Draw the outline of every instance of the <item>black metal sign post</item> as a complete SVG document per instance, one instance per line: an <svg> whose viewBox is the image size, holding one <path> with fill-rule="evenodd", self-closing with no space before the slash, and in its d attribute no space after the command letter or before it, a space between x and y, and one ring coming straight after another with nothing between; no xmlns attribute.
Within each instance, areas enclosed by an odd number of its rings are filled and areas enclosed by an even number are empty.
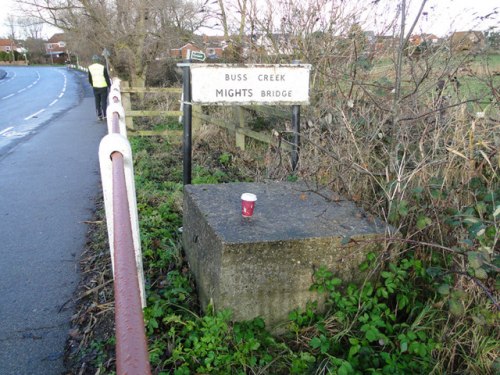
<svg viewBox="0 0 500 375"><path fill-rule="evenodd" d="M292 105L292 119L293 139L292 152L291 157L292 167L292 171L295 172L298 164L300 144L300 105ZM291 63L295 65L300 65L300 60L295 60Z"/></svg>
<svg viewBox="0 0 500 375"><path fill-rule="evenodd" d="M183 121L183 185L191 184L192 176L192 99L191 76L191 66L192 60L205 61L206 57L204 53L200 51L195 51L187 50L187 57L182 64L177 65L183 69L183 97L182 101Z"/></svg>
<svg viewBox="0 0 500 375"><path fill-rule="evenodd" d="M192 115L191 92L191 80L190 65L191 61L188 55L188 59L182 64L183 74L183 98L182 102L183 118L183 185L191 184L192 174L191 175L192 163Z"/></svg>
<svg viewBox="0 0 500 375"><path fill-rule="evenodd" d="M291 157L292 167L292 171L295 172L297 167L299 157L300 141L300 105L292 105L292 121L293 137L293 141Z"/></svg>

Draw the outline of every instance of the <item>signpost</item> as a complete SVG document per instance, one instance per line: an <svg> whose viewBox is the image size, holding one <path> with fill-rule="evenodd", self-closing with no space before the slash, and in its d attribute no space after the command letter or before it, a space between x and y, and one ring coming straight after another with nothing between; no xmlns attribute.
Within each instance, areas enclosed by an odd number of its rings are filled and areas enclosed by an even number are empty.
<svg viewBox="0 0 500 375"><path fill-rule="evenodd" d="M104 48L102 52L102 56L104 57L106 64L106 69L109 73L109 58L111 54L110 54L109 50L106 49L108 48Z"/></svg>
<svg viewBox="0 0 500 375"><path fill-rule="evenodd" d="M300 105L309 104L309 80L311 65L301 63L273 65L268 64L242 65L216 64L192 64L191 59L205 61L205 53L197 51L190 51L187 61L177 65L183 68L183 86L184 160L184 185L191 183L191 121L192 113L191 108L193 104L212 105L292 105L292 121L293 131L292 170L296 170L298 161L300 137Z"/></svg>
<svg viewBox="0 0 500 375"><path fill-rule="evenodd" d="M298 105L309 104L309 85L310 65L298 65L294 64L280 65L254 65L200 64L191 64L192 98L193 103L202 104L232 105L236 104L245 105L261 104L270 105Z"/></svg>

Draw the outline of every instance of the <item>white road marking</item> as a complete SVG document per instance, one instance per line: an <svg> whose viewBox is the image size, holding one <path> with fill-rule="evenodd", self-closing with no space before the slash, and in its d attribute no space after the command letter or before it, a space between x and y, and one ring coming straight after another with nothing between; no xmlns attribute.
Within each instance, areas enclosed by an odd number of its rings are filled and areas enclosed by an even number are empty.
<svg viewBox="0 0 500 375"><path fill-rule="evenodd" d="M13 129L13 127L8 127L10 128L7 128L0 132L0 135L3 135Z"/></svg>
<svg viewBox="0 0 500 375"><path fill-rule="evenodd" d="M63 97L65 93L67 85L67 78L66 74L59 71L59 73L63 75L64 80L63 87L57 99L53 100L48 106L48 107L44 108L33 114L25 118L24 120L29 120L35 117L44 112L47 108L53 106L57 103L59 99ZM17 93L20 93L32 87L37 84L41 77L38 71L37 72L37 79L25 88L19 90ZM1 100L9 98L15 95L16 94L11 94L7 96L0 99ZM5 134L6 130L3 131L5 132L0 133L0 135Z"/></svg>
<svg viewBox="0 0 500 375"><path fill-rule="evenodd" d="M45 109L42 109L37 112L25 118L24 120L30 120L30 119L35 117L45 111Z"/></svg>

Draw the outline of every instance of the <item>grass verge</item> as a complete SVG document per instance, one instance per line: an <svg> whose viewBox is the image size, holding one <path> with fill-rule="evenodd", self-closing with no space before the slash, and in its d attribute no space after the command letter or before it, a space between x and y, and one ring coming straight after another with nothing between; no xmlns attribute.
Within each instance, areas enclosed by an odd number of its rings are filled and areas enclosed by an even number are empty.
<svg viewBox="0 0 500 375"><path fill-rule="evenodd" d="M418 247L410 247L398 261L387 263L370 255L361 267L375 270L378 277L360 287L345 284L324 268L318 269L312 288L326 295L327 313L317 313L314 303L304 310L291 311L284 335L273 337L259 318L245 322L231 322L231 311L201 311L197 300L195 284L183 255L179 229L182 224L182 156L180 146L160 138L131 138L134 154L137 196L146 281L148 305L144 312L153 374L448 374L452 373L493 374L499 370L498 329L495 324L498 314L491 300L471 290L471 285L445 267L453 259L449 253L436 251L422 255ZM88 248L82 261L84 280L78 299L78 306L68 344L67 363L73 374L114 374L113 303L109 260L104 221L101 208L95 221L90 224ZM267 173L258 171L259 161L230 148L204 138L194 146L193 183L218 183L258 179ZM468 254L476 258L470 276L480 280L474 272L492 272L482 262L481 254ZM483 201L482 217L495 214ZM405 207L399 205L393 215L400 216L407 214ZM472 212L468 212L471 232L476 234ZM492 279L487 276L482 283L488 288ZM421 227L425 228L428 223L422 218Z"/></svg>

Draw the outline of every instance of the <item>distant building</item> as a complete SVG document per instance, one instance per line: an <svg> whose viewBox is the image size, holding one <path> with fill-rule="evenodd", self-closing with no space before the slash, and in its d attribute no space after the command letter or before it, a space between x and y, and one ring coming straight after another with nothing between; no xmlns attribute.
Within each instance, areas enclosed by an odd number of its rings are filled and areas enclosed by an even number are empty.
<svg viewBox="0 0 500 375"><path fill-rule="evenodd" d="M65 63L68 59L68 54L67 47L64 36L64 33L55 33L45 44L45 52L48 58L51 63L60 64Z"/></svg>
<svg viewBox="0 0 500 375"><path fill-rule="evenodd" d="M15 51L18 48L15 42L10 39L0 39L0 51L7 52Z"/></svg>
<svg viewBox="0 0 500 375"><path fill-rule="evenodd" d="M171 49L170 52L170 57L180 59L186 59L188 50L194 51L198 51L202 52L206 55L207 59L220 59L224 57L224 53L229 43L223 36L213 36L204 35L200 36L195 36L195 40L188 43L179 48Z"/></svg>
<svg viewBox="0 0 500 375"><path fill-rule="evenodd" d="M439 39L436 35L432 34L422 34L418 35L411 35L409 41L410 44L414 46L419 46L425 43L428 46L433 46L438 45L440 40Z"/></svg>
<svg viewBox="0 0 500 375"><path fill-rule="evenodd" d="M397 47L399 43L399 38L392 36L381 35L377 35L375 38L374 42L375 50L377 53L385 53L394 51Z"/></svg>
<svg viewBox="0 0 500 375"><path fill-rule="evenodd" d="M27 60L26 53L27 55L27 50L22 46L22 42L10 39L0 39L0 52L5 52L1 59L4 62L12 63L21 61L22 62Z"/></svg>
<svg viewBox="0 0 500 375"><path fill-rule="evenodd" d="M179 48L173 49L170 50L170 57L178 59L187 59L187 55L188 51L198 51L203 52L202 49L193 43L192 44L191 42L186 44Z"/></svg>
<svg viewBox="0 0 500 375"><path fill-rule="evenodd" d="M421 34L422 37L426 42L431 44L432 45L436 45L440 43L441 41L441 39L435 35L433 34Z"/></svg>
<svg viewBox="0 0 500 375"><path fill-rule="evenodd" d="M484 50L486 46L486 39L484 34L480 31L459 31L452 34L450 38L450 47L452 51L457 52L465 51L474 52L478 52Z"/></svg>
<svg viewBox="0 0 500 375"><path fill-rule="evenodd" d="M199 36L194 36L194 40L186 44L179 48L174 48L169 51L170 58L183 59L187 58L187 50L204 52L208 59L217 59L228 58L228 52L231 47L235 48L243 58L247 57L251 54L276 55L286 55L292 54L294 47L288 34L264 34L254 35L250 37L246 36L241 38L235 37L228 40L223 36L209 36L205 35Z"/></svg>
<svg viewBox="0 0 500 375"><path fill-rule="evenodd" d="M374 45L374 44L376 41L376 35L374 31L363 31L365 37L368 44L369 45Z"/></svg>
<svg viewBox="0 0 500 375"><path fill-rule="evenodd" d="M202 37L205 53L208 59L219 59L224 57L224 52L228 46L228 42L224 36L211 36L203 35Z"/></svg>

